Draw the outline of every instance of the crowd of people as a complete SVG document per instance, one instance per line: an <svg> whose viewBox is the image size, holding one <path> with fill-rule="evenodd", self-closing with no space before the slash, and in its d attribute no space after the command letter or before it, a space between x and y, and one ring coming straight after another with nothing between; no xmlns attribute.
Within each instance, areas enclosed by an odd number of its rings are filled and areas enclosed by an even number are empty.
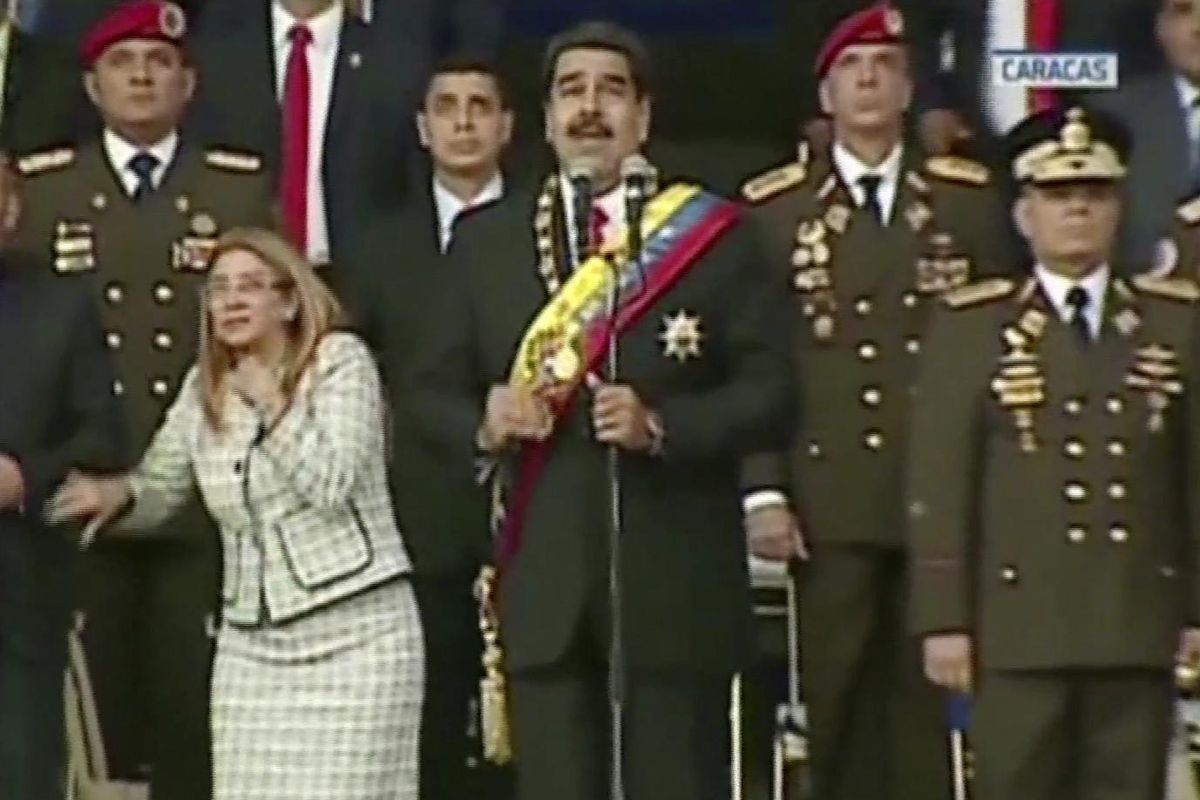
<svg viewBox="0 0 1200 800"><path fill-rule="evenodd" d="M1048 49L1064 17L947 2L910 10L902 3L850 4L810 56L818 108L789 158L747 178L734 198L703 184L706 165L650 163L658 89L647 44L614 22L582 21L548 40L541 63L539 120L551 164L507 158L520 116L505 75L476 49L396 46L376 26L397 4L309 0L240 1L191 35L187 14L168 0L120 0L89 25L79 44L81 97L48 66L56 58L5 21L5 90L0 185L0 797L93 800L131 791L160 800L599 800L619 781L631 800L714 800L731 796L730 681L756 660L748 555L788 565L799 587L801 671L813 800L950 798L946 697L969 695L978 800L1156 800L1187 787L1167 781L1179 667L1200 668L1200 466L1200 203L1198 198L1200 1L1155 0L1154 31L1166 69L1146 69L1115 92L1000 95L969 43L1014 46L1013 24Z"/></svg>

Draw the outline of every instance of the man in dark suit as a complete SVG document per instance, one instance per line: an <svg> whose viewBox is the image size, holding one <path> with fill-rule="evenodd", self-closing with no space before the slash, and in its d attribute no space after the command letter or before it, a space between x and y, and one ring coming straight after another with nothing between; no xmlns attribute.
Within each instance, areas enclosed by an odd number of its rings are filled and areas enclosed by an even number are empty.
<svg viewBox="0 0 1200 800"><path fill-rule="evenodd" d="M923 145L934 155L968 148L984 159L1000 160L999 138L1028 113L1032 99L1025 90L993 87L990 72L990 53L996 49L1039 49L1063 51L1116 52L1120 58L1120 80L1125 81L1154 68L1159 63L1152 36L1152 4L1142 0L903 0L899 4L910 22L918 80L917 106L922 112L919 123Z"/></svg>
<svg viewBox="0 0 1200 800"><path fill-rule="evenodd" d="M70 143L94 134L97 124L96 116L83 91L73 50L63 47L48 37L28 33L5 16L0 22L0 40L6 40L3 60L0 65L3 77L0 92L3 110L0 114L0 150L13 159L50 146Z"/></svg>
<svg viewBox="0 0 1200 800"><path fill-rule="evenodd" d="M239 4L236 19L201 29L194 50L200 81L188 128L204 142L236 147L264 155L266 168L278 181L282 222L295 241L316 265L347 260L360 220L401 204L414 148L411 118L422 78L410 67L411 53L373 32L339 0L258 0Z"/></svg>
<svg viewBox="0 0 1200 800"><path fill-rule="evenodd" d="M1174 210L1180 202L1200 193L1200 0L1160 0L1155 29L1167 68L1127 81L1123 80L1119 91L1095 96L1095 105L1116 115L1130 130L1134 144L1129 160L1126 187L1127 199L1121 260L1131 269L1169 271L1179 256L1170 243L1161 244L1169 231Z"/></svg>
<svg viewBox="0 0 1200 800"><path fill-rule="evenodd" d="M952 291L932 320L918 386L908 468L912 627L924 639L925 672L934 683L955 692L973 692L972 739L978 755L974 795L981 800L1142 800L1162 797L1177 661L1194 667L1200 655L1200 597L1196 590L1200 511L1192 479L1200 462L1200 315L1200 290L1190 278L1120 278L1114 255L1127 136L1112 118L1074 108L1034 115L1010 134L1013 177L1023 187L1013 213L1033 252L1032 275L1023 281L994 279Z"/></svg>
<svg viewBox="0 0 1200 800"><path fill-rule="evenodd" d="M117 373L108 391L119 398L136 455L146 447L195 355L201 281L218 234L232 226L268 223L271 189L258 156L195 146L178 128L196 78L182 53L186 26L180 8L160 0L140 0L120 6L91 29L81 49L87 89L106 125L100 138L75 148L58 148L28 155L16 164L25 181L25 207L18 244L49 262L60 282L100 275L94 287ZM212 644L208 631L219 600L220 556L217 537L198 506L165 524L152 541L100 542L85 554L80 604L87 617L83 635L112 777L132 780L149 777L156 798L208 800L210 780L208 686Z"/></svg>
<svg viewBox="0 0 1200 800"><path fill-rule="evenodd" d="M477 784L485 776L467 769L468 759L478 759L468 736L472 704L481 674L482 647L472 586L487 553L487 515L485 498L472 481L441 467L416 436L407 411L406 374L424 343L420 331L431 284L448 265L442 258L459 215L472 208L499 200L505 188L499 159L511 136L513 119L505 86L493 67L481 61L454 59L441 62L433 71L416 123L432 164L432 177L410 193L403 213L387 212L368 235L342 289L352 313L378 357L392 408L390 479L399 525L412 558L426 648L426 679L421 738L421 797L427 800L498 796L498 786Z"/></svg>
<svg viewBox="0 0 1200 800"><path fill-rule="evenodd" d="M112 377L100 322L87 285L56 281L41 264L5 249L0 256L0 796L33 800L55 800L63 796L64 745L62 680L66 661L65 644L74 593L74 546L62 531L48 529L41 521L43 504L71 469L112 470L125 466L122 418L110 389ZM9 243L15 201L15 181L6 169L0 176L0 249Z"/></svg>
<svg viewBox="0 0 1200 800"><path fill-rule="evenodd" d="M770 278L754 232L731 203L685 183L649 193L646 255L640 264L624 257L621 222L630 218L620 189L622 165L648 137L651 104L645 50L633 35L603 22L571 28L550 42L545 61L545 126L558 166L535 191L516 194L463 219L426 318L426 341L413 376L410 403L425 436L465 479L477 454L500 478L497 551L499 628L511 694L511 721L519 797L523 800L585 800L605 792L611 747L606 689L613 643L624 652L617 697L622 700L624 784L630 798L705 800L728 795L727 705L729 680L751 657L749 592L745 545L739 530L738 461L750 449L786 444L794 392L784 281ZM625 286L616 323L619 371L607 374L604 311L614 267ZM618 576L610 573L611 526L622 529ZM497 689L504 677L488 672Z"/></svg>

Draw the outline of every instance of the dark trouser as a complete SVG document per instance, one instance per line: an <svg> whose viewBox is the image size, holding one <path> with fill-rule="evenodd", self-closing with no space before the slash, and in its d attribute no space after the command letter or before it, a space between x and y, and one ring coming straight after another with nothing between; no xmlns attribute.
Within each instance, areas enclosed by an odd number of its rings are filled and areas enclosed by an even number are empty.
<svg viewBox="0 0 1200 800"><path fill-rule="evenodd" d="M425 639L426 677L420 748L420 797L424 800L456 800L482 796L492 800L502 800L503 787L496 784L498 778L468 766L468 760L478 759L478 746L468 732L479 725L471 719L481 671L482 643L478 625L478 606L473 595L474 574L418 576L413 581L420 610Z"/></svg>
<svg viewBox="0 0 1200 800"><path fill-rule="evenodd" d="M923 678L917 641L906 633L906 561L902 550L863 546L826 546L815 547L812 559L802 567L800 600L802 684L808 711L812 776L815 800L887 800L891 799L936 800L949 796L948 728L942 696Z"/></svg>
<svg viewBox="0 0 1200 800"><path fill-rule="evenodd" d="M610 718L606 697L607 671L598 636L586 629L565 657L554 665L511 673L510 714L516 767L518 800L603 800L608 797ZM728 676L696 671L650 672L631 671L624 720L624 775L627 800L727 800L729 796Z"/></svg>
<svg viewBox="0 0 1200 800"><path fill-rule="evenodd" d="M0 530L0 797L24 800L60 800L64 796L65 740L63 709L63 685L66 662L66 640L71 604L71 547L65 543L20 541L32 537L56 537L60 532L40 529Z"/></svg>
<svg viewBox="0 0 1200 800"><path fill-rule="evenodd" d="M214 530L188 516L170 524L174 527L186 525L187 541L104 542L84 556L81 606L87 615L83 637L112 777L130 779L150 778L154 800L208 800L211 796L211 739L209 723L209 686L213 647L207 625L217 606L219 583L219 544Z"/></svg>
<svg viewBox="0 0 1200 800"><path fill-rule="evenodd" d="M976 753L975 800L1161 800L1164 794L1165 769L1173 716L1173 685L1170 671L1143 669L1090 669L1053 671L983 671L974 707L971 734Z"/></svg>

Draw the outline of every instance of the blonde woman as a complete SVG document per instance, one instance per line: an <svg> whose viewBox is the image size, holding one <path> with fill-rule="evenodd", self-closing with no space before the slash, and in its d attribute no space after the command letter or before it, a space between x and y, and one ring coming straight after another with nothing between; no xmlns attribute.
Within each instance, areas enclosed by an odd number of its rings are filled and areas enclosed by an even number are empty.
<svg viewBox="0 0 1200 800"><path fill-rule="evenodd" d="M417 744L423 680L422 633L409 581L410 562L395 524L385 476L383 407L379 377L367 348L355 336L335 329L341 312L335 299L297 252L272 232L246 229L228 232L217 242L201 323L199 357L137 470L122 478L72 475L50 503L53 519L86 518L90 533L114 519L113 531L145 531L180 506L196 486L220 529L224 554L223 599L212 686L215 800L406 800L417 796Z"/></svg>

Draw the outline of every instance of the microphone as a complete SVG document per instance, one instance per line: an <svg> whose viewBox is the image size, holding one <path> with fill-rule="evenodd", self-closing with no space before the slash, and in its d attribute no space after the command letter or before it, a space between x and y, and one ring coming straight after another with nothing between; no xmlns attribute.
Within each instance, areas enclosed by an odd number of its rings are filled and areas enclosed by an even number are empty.
<svg viewBox="0 0 1200 800"><path fill-rule="evenodd" d="M573 239L574 251L573 268L582 263L588 256L592 248L590 225L594 186L598 165L594 159L586 157L578 157L567 164L566 174L573 193L572 214L574 221Z"/></svg>
<svg viewBox="0 0 1200 800"><path fill-rule="evenodd" d="M642 226L645 208L657 176L656 170L642 154L633 154L623 159L620 170L623 188L630 255L638 271L639 279L643 288L646 283L642 254L644 244Z"/></svg>

